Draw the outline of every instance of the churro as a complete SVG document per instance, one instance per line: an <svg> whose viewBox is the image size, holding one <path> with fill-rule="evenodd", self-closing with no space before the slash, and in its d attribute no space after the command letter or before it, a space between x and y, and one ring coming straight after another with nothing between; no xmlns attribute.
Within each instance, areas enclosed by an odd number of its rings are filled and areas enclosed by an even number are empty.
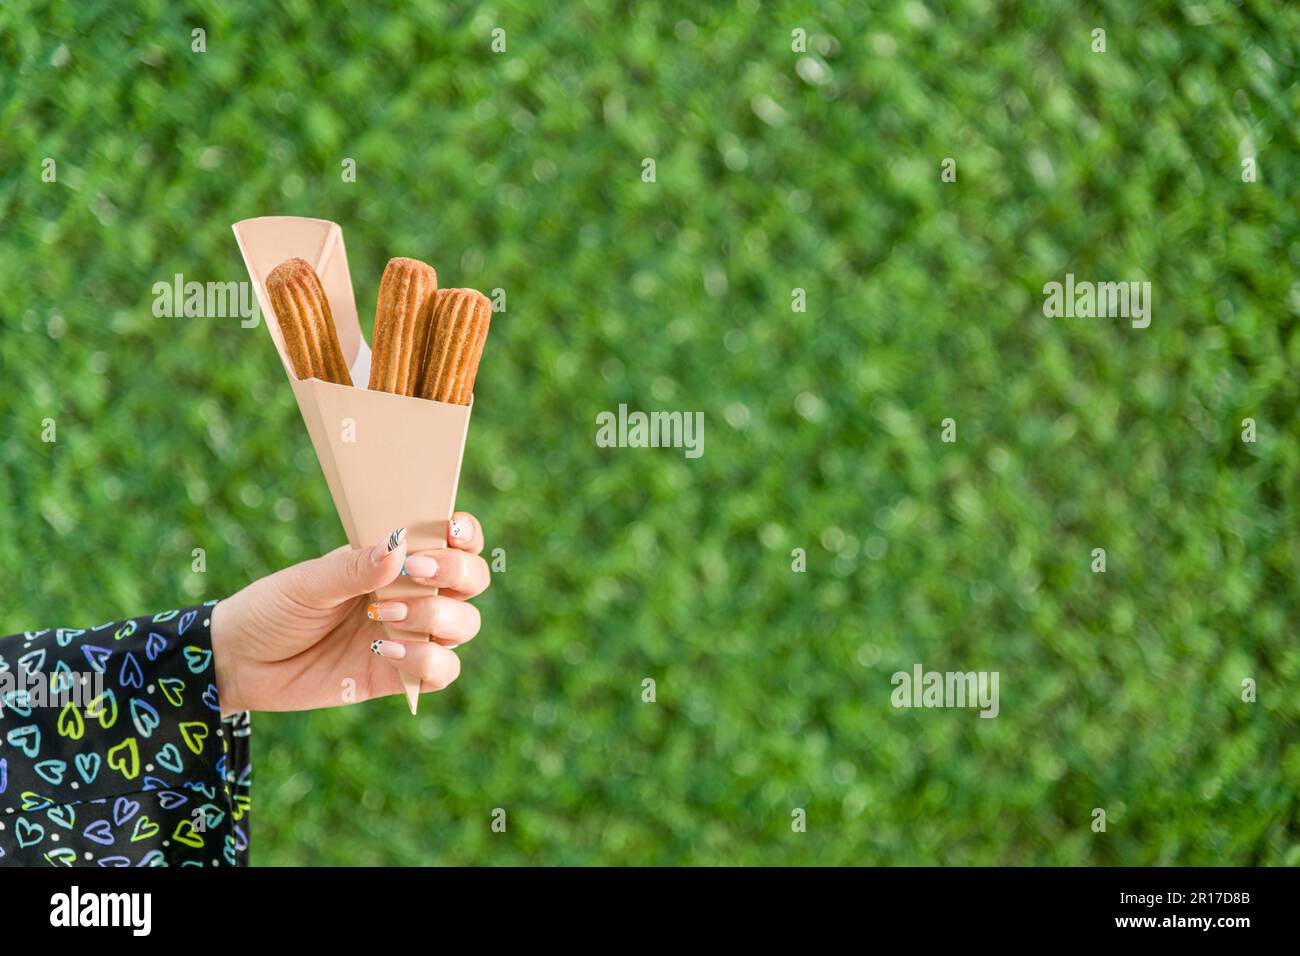
<svg viewBox="0 0 1300 956"><path fill-rule="evenodd" d="M483 294L471 289L438 290L433 310L433 327L418 385L418 397L461 405L469 404L491 317L491 303Z"/></svg>
<svg viewBox="0 0 1300 956"><path fill-rule="evenodd" d="M350 375L344 359L329 305L319 278L310 264L303 259L295 258L280 264L267 276L266 287L285 348L290 358L296 376L300 379L314 378L343 385L352 385Z"/></svg>
<svg viewBox="0 0 1300 956"><path fill-rule="evenodd" d="M369 388L407 396L416 396L422 360L427 350L437 289L437 275L433 268L418 260L407 258L393 258L387 264L380 285L373 338L373 351Z"/></svg>

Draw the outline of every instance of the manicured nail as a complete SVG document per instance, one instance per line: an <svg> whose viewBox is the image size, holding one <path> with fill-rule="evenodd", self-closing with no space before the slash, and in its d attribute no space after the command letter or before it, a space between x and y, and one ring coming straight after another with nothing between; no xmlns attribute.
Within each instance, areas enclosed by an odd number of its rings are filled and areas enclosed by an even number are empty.
<svg viewBox="0 0 1300 956"><path fill-rule="evenodd" d="M371 553L376 564L380 563L390 554L400 546L406 537L406 529L402 527L392 532L385 541L376 546Z"/></svg>
<svg viewBox="0 0 1300 956"><path fill-rule="evenodd" d="M453 518L450 523L450 533L453 538L460 539L464 539L467 534L467 530L457 519Z"/></svg>
<svg viewBox="0 0 1300 956"><path fill-rule="evenodd" d="M403 659L406 655L406 646L400 642L379 640L374 640L371 645L372 652L379 656L393 660L398 660Z"/></svg>
<svg viewBox="0 0 1300 956"><path fill-rule="evenodd" d="M407 557L404 564L403 573L416 578L432 578L436 573L439 565L435 558L425 555L412 555Z"/></svg>
<svg viewBox="0 0 1300 956"><path fill-rule="evenodd" d="M405 603L399 602L368 603L366 614L369 619L376 622L391 621L400 621L405 619L407 615L407 607Z"/></svg>

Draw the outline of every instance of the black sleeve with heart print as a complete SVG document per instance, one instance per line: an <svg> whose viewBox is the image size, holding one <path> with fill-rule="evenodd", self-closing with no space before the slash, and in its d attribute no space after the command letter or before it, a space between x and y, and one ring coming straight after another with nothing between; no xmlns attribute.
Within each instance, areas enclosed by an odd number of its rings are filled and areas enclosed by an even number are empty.
<svg viewBox="0 0 1300 956"><path fill-rule="evenodd" d="M84 628L58 628L0 637L0 865L131 866L170 865L246 865L249 842L249 721L247 712L221 719L212 659L210 615L213 603Z"/></svg>

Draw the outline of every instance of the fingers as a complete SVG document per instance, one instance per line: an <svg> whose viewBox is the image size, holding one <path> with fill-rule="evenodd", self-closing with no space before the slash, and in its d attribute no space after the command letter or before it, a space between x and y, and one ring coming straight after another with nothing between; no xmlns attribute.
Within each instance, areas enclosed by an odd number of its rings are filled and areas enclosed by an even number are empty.
<svg viewBox="0 0 1300 956"><path fill-rule="evenodd" d="M463 599L471 598L483 592L490 583L490 571L487 562L478 555L458 550L446 549L408 556L403 570L415 583L437 588L444 594Z"/></svg>
<svg viewBox="0 0 1300 956"><path fill-rule="evenodd" d="M351 598L374 591L390 583L399 576L406 556L406 529L400 527L370 548L339 548L319 558L304 562L287 569L288 580L285 587L310 607L331 607Z"/></svg>
<svg viewBox="0 0 1300 956"><path fill-rule="evenodd" d="M377 639L371 645L372 651L391 665L376 660L371 679L372 696L385 696L402 693L404 689L398 670L417 677L421 680L421 693L442 690L452 683L460 674L460 659L454 652L439 644L425 641L400 641Z"/></svg>
<svg viewBox="0 0 1300 956"><path fill-rule="evenodd" d="M371 620L382 623L393 630L431 636L441 643L451 646L462 644L472 639L480 630L481 618L477 608L463 601L440 595L397 601L374 602L367 607L367 615Z"/></svg>
<svg viewBox="0 0 1300 956"><path fill-rule="evenodd" d="M481 526L475 517L465 512L456 512L452 517L449 530L448 541L449 547L469 552L476 555L480 553L484 545L484 538Z"/></svg>

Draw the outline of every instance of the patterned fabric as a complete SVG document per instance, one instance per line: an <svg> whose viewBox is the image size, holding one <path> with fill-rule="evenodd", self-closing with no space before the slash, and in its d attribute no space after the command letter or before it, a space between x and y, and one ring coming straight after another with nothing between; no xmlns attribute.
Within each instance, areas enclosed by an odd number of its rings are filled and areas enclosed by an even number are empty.
<svg viewBox="0 0 1300 956"><path fill-rule="evenodd" d="M249 842L249 720L246 712L221 720L212 660L210 612L213 603L81 629L52 629L0 637L0 865L246 865Z"/></svg>

